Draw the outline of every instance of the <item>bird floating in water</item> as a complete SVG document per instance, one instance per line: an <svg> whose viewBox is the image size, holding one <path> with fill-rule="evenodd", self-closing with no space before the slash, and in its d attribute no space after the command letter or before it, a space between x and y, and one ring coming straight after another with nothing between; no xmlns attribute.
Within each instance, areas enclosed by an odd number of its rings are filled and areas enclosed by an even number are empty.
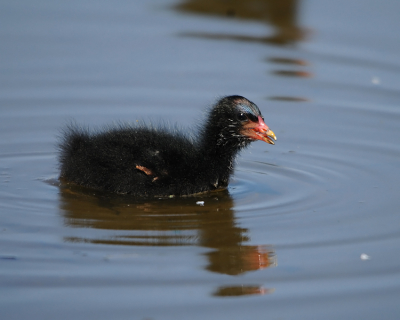
<svg viewBox="0 0 400 320"><path fill-rule="evenodd" d="M148 126L142 124L113 126L101 132L92 132L70 124L63 132L63 136L59 145L60 155L61 180L85 187L121 194L128 194L139 197L166 197L191 195L227 187L234 165L234 160L239 151L255 140L261 140L273 145L276 137L272 130L266 125L259 109L254 103L241 96L234 95L221 98L208 112L208 117L195 136L167 128Z"/></svg>

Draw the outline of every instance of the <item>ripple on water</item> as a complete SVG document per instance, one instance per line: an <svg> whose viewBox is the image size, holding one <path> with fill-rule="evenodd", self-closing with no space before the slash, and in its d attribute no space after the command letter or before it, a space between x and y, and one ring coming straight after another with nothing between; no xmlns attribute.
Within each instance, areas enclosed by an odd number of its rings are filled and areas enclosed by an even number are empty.
<svg viewBox="0 0 400 320"><path fill-rule="evenodd" d="M299 165L295 158L291 156L291 159L286 159L283 165L272 165L267 163L246 161L237 171L232 184L229 190L236 201L235 210L241 212L249 212L245 216L260 215L278 215L295 214L300 211L310 208L317 208L327 205L328 201L322 196L324 188L329 181L341 179L342 175L338 172L328 169L324 166L308 165L303 163Z"/></svg>

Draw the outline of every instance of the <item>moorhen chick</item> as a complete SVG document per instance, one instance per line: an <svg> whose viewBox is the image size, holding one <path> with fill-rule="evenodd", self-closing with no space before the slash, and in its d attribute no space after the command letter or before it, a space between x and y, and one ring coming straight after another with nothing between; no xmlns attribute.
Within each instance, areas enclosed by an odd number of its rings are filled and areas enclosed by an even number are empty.
<svg viewBox="0 0 400 320"><path fill-rule="evenodd" d="M91 132L71 124L64 130L62 140L59 145L60 153L61 180L82 186L115 193L144 197L165 196L184 196L227 187L234 165L234 160L239 151L255 140L261 140L274 145L275 135L264 122L264 118L256 105L242 96L235 95L222 98L209 110L204 126L199 129L196 138L173 129L140 125L122 125L108 128L103 132Z"/></svg>

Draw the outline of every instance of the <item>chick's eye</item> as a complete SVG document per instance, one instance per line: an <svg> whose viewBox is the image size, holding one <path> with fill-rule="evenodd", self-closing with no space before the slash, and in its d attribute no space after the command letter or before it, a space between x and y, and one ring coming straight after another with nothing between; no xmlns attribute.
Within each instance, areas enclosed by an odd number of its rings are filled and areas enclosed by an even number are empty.
<svg viewBox="0 0 400 320"><path fill-rule="evenodd" d="M238 114L238 118L240 121L244 121L248 119L247 118L246 115L242 112Z"/></svg>

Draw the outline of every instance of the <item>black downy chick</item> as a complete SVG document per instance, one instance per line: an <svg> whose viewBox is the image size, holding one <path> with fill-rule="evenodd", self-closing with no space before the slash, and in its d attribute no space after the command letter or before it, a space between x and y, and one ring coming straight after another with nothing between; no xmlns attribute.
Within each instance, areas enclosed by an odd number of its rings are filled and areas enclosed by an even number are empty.
<svg viewBox="0 0 400 320"><path fill-rule="evenodd" d="M121 194L129 194L140 197L171 196L184 196L213 190L226 188L233 170L234 160L239 151L255 140L261 140L274 145L275 135L266 125L259 109L255 104L241 96L228 96L219 100L209 111L205 124L200 130L196 139L189 138L182 133L172 132L165 128L146 127L142 125L123 125L111 128L103 132L92 133L72 125L66 128L59 146L60 154L61 180L90 188Z"/></svg>

